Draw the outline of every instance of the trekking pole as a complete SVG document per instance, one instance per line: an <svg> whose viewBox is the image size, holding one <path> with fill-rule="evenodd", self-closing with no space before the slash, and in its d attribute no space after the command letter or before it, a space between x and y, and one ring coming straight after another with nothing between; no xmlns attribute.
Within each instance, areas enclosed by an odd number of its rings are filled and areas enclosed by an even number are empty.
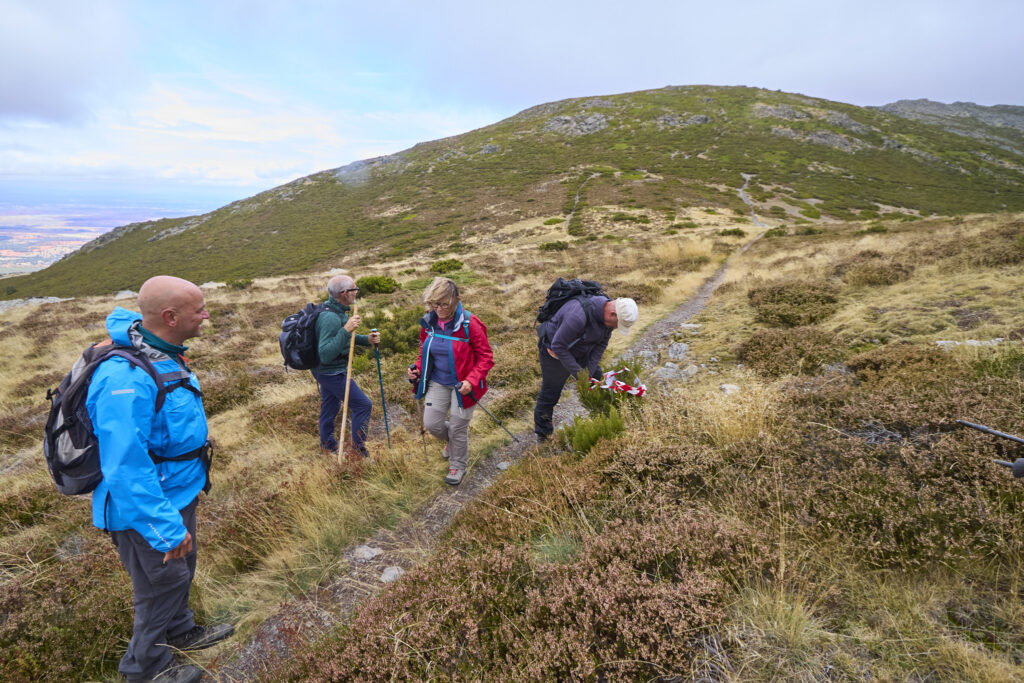
<svg viewBox="0 0 1024 683"><path fill-rule="evenodd" d="M419 430L421 435L421 439L423 447L424 457L427 458L427 450L425 440L425 428L423 422L423 415L419 400L415 398L415 390L414 392L414 404L416 405L419 424ZM408 380L415 388L416 380ZM410 368L411 369L415 367L413 364Z"/></svg>
<svg viewBox="0 0 1024 683"><path fill-rule="evenodd" d="M346 376L346 381L343 405L343 410L340 439L338 453L338 463L340 466L343 462L344 442L344 435L347 418L350 389L355 341L355 332L350 333L350 347L348 357ZM358 316L358 306L353 304L353 317ZM354 433L352 437L354 440Z"/></svg>
<svg viewBox="0 0 1024 683"><path fill-rule="evenodd" d="M485 413L493 420L512 438L514 442L518 443L517 437L510 432L503 424L503 423L494 416L486 407L481 404L472 391L470 391L469 396L475 400L477 405L482 408Z"/></svg>
<svg viewBox="0 0 1024 683"><path fill-rule="evenodd" d="M961 425L974 429L981 432L1009 440L1017 443L1024 444L1024 439L981 425L958 419L956 422ZM1024 477L1024 458L1017 458L1014 462L998 459L993 459L993 463L1010 468L1015 478L1019 478Z"/></svg>
<svg viewBox="0 0 1024 683"><path fill-rule="evenodd" d="M381 363L379 349L379 344L374 344L378 370L378 375L381 394L382 408L384 415L384 420L388 445L389 449L391 446L387 412L382 379ZM376 328L371 329L371 333L377 332Z"/></svg>

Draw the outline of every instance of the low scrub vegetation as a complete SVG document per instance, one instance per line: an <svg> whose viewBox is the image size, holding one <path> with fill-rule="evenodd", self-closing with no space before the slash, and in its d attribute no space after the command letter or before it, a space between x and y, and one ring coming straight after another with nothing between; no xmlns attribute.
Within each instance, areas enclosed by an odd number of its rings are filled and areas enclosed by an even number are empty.
<svg viewBox="0 0 1024 683"><path fill-rule="evenodd" d="M754 288L747 293L750 305L756 312L756 320L773 326L784 327L794 327L810 325L826 319L838 310L839 305L837 288L826 282L795 281Z"/></svg>
<svg viewBox="0 0 1024 683"><path fill-rule="evenodd" d="M1024 624L1016 578L1024 561L1024 488L991 460L1024 457L1019 445L955 426L958 417L1024 436L1024 314L1018 302L1024 279L1019 216L970 216L958 222L929 219L866 235L859 224L832 224L824 234L757 241L730 259L726 281L685 336L697 374L684 384L665 383L640 397L576 387L587 414L525 457L460 512L427 552L412 547L419 565L359 605L350 620L262 669L264 680L984 680L1015 680L1024 676ZM403 287L359 300L364 329L380 328L383 385L391 419L388 449L376 394L369 442L375 462L359 467L320 457L315 430L319 399L309 374L283 371L275 340L282 317L321 297L326 276L258 280L244 290L220 289L207 292L211 318L189 355L204 387L217 446L212 493L200 503L200 567L192 604L200 620L239 622L239 637L196 658L215 675L282 601L328 597L321 587L346 570L344 551L418 510L442 488L447 462L424 457L405 369L415 356L429 260L381 264L358 275L397 278ZM56 495L37 454L45 394L87 343L102 337L100 323L114 301L85 298L0 313L0 451L0 583L0 677L7 681L111 678L131 629L130 588L112 547L91 525L87 504ZM614 227L625 242L579 241L561 254L511 248L500 254L467 236L457 269L464 304L487 325L496 360L485 405L514 432L527 434L539 380L533 315L555 276L586 276L646 300L640 315L671 310L716 270L725 239L667 236L623 220ZM507 437L485 416L477 415L470 444L473 465ZM627 339L615 334L603 369L632 368L619 379L634 385L655 370L617 359ZM376 358L361 351L353 375L367 393L377 384ZM991 346L934 343L967 340L959 322L970 313L980 322L968 333ZM882 265L893 280L864 278L865 267ZM282 637L310 638L314 629L303 627Z"/></svg>

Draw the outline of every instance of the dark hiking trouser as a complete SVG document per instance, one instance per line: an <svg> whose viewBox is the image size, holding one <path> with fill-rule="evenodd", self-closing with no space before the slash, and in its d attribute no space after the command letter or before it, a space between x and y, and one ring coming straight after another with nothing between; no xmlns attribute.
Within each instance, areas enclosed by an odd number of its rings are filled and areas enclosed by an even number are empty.
<svg viewBox="0 0 1024 683"><path fill-rule="evenodd" d="M319 419L319 431L321 447L335 453L339 447L335 432L335 421L344 400L346 379L346 373L330 374L321 374L314 372L313 374L318 383L321 397L321 409ZM350 385L349 396L349 409L351 413L351 434L354 448L363 455L367 454L364 444L372 403L353 380Z"/></svg>
<svg viewBox="0 0 1024 683"><path fill-rule="evenodd" d="M167 645L167 639L183 635L195 625L192 611L188 606L190 590L196 567L197 544L196 533L197 498L180 511L184 525L193 538L193 549L185 557L163 562L164 551L155 550L136 530L111 531L110 535L116 547L122 563L132 580L134 613L133 635L119 665L119 671L130 681L152 678L172 664L173 652Z"/></svg>
<svg viewBox="0 0 1024 683"><path fill-rule="evenodd" d="M542 380L541 388L535 405L534 418L535 425L534 431L538 436L546 438L552 434L554 429L552 423L554 406L558 403L562 391L566 382L572 375L562 364L559 360L551 356L543 345L539 345L539 356Z"/></svg>

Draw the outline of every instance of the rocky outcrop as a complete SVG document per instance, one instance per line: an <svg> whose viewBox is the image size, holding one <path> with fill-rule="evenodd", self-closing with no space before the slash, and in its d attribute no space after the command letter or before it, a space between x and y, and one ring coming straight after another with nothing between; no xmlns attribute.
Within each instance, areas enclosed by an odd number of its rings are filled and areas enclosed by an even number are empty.
<svg viewBox="0 0 1024 683"><path fill-rule="evenodd" d="M665 114L656 118L655 122L660 129L675 127L680 128L697 125L709 124L712 120L709 116L701 114L695 115L682 114L681 116L687 118L681 118L671 114Z"/></svg>
<svg viewBox="0 0 1024 683"><path fill-rule="evenodd" d="M810 114L804 111L796 109L788 105L771 105L763 103L755 103L752 108L752 115L758 118L775 118L794 121L801 120L807 120L811 118Z"/></svg>
<svg viewBox="0 0 1024 683"><path fill-rule="evenodd" d="M848 153L854 153L860 150L867 149L871 146L858 139L830 131L819 130L805 133L794 129L780 126L776 126L771 129L774 135L799 141L827 146Z"/></svg>
<svg viewBox="0 0 1024 683"><path fill-rule="evenodd" d="M403 161L403 155L399 153L357 161L342 167L329 171L336 179L346 184L360 184L368 179L374 171L388 169L398 170L396 166Z"/></svg>
<svg viewBox="0 0 1024 683"><path fill-rule="evenodd" d="M593 133L608 128L610 118L605 115L598 113L588 115L584 113L576 116L557 116L550 119L546 122L543 128L544 132L554 132L572 136L578 136Z"/></svg>

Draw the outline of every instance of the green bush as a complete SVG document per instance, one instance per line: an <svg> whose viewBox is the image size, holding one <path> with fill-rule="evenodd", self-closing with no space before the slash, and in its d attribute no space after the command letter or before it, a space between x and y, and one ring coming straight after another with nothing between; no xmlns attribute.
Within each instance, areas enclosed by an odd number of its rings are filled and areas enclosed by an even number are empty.
<svg viewBox="0 0 1024 683"><path fill-rule="evenodd" d="M564 251L568 249L570 245L565 241L553 241L551 242L544 242L539 245L539 249L542 251Z"/></svg>
<svg viewBox="0 0 1024 683"><path fill-rule="evenodd" d="M400 284L394 279L388 276L365 276L357 280L356 285L363 293L381 293L386 294L391 293L400 288Z"/></svg>
<svg viewBox="0 0 1024 683"><path fill-rule="evenodd" d="M463 267L463 263L457 259L449 258L434 262L430 267L430 271L440 274L444 274L458 270Z"/></svg>
<svg viewBox="0 0 1024 683"><path fill-rule="evenodd" d="M801 209L800 209L799 213L807 218L816 219L820 218L821 214L820 210L810 205L808 205Z"/></svg>
<svg viewBox="0 0 1024 683"><path fill-rule="evenodd" d="M642 405L643 397L616 391L598 388L591 389L591 383L588 373L584 370L576 377L576 388L581 404L593 414L608 415L613 408L622 411L633 410ZM627 371L617 375L616 379L632 386L638 386L641 382L640 378L643 372L643 363L638 359L632 359Z"/></svg>
<svg viewBox="0 0 1024 683"><path fill-rule="evenodd" d="M543 222L543 225L554 225L559 224L564 222L564 218L549 218Z"/></svg>
<svg viewBox="0 0 1024 683"><path fill-rule="evenodd" d="M597 414L581 420L578 416L572 423L565 424L559 433L562 443L577 453L585 455L600 439L611 438L625 430L624 421L613 405L607 415Z"/></svg>
<svg viewBox="0 0 1024 683"><path fill-rule="evenodd" d="M786 236L788 233L787 229L783 226L778 227L769 229L764 233L764 237L768 238L781 237Z"/></svg>
<svg viewBox="0 0 1024 683"><path fill-rule="evenodd" d="M797 234L802 235L813 235L822 234L826 231L824 229L811 225L807 225L799 230Z"/></svg>
<svg viewBox="0 0 1024 683"><path fill-rule="evenodd" d="M838 308L837 290L834 286L824 282L798 282L800 281L766 286L753 289L748 292L749 303L756 310L756 320L777 327L799 327L819 322L832 315Z"/></svg>
<svg viewBox="0 0 1024 683"><path fill-rule="evenodd" d="M252 286L253 282L252 278L242 278L238 279L227 279L226 284L230 289L237 290L241 290Z"/></svg>
<svg viewBox="0 0 1024 683"><path fill-rule="evenodd" d="M719 230L717 234L721 236L728 236L745 237L747 233L743 229L739 228L729 228L725 229Z"/></svg>

